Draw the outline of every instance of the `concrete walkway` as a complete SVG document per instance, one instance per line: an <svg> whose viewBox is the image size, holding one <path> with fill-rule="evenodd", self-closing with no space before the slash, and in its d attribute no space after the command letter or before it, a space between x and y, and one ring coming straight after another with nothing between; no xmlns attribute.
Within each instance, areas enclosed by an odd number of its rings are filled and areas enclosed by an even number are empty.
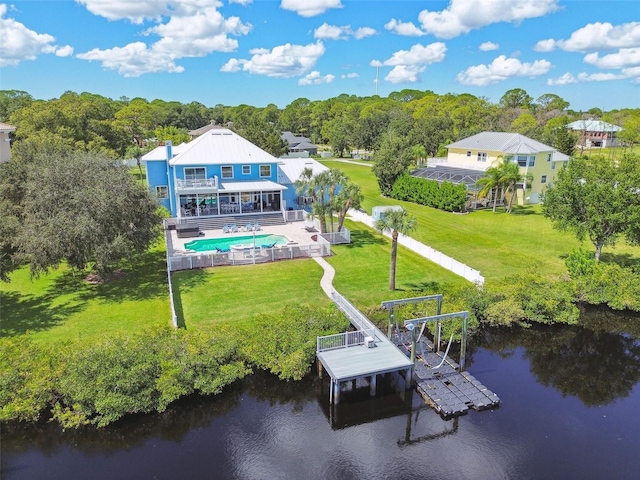
<svg viewBox="0 0 640 480"><path fill-rule="evenodd" d="M324 273L322 278L320 284L322 288L328 297L333 300L332 295L333 290L332 282L335 275L335 270L324 258L320 257L313 257L316 262L324 269Z"/></svg>

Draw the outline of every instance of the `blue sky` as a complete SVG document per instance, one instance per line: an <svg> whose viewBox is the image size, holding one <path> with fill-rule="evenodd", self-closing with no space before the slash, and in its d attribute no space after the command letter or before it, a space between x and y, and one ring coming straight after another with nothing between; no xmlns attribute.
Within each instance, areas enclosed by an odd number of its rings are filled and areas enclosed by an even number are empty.
<svg viewBox="0 0 640 480"><path fill-rule="evenodd" d="M437 93L470 93L497 102L508 89L524 88L534 99L545 93L554 93L568 101L574 110L640 108L640 3L636 0L455 0L443 1L397 0L47 0L0 2L0 89L23 89L39 99L57 98L67 90L96 93L115 99L122 96L204 103L208 106L249 104L260 108L272 103L283 108L297 98L323 100L345 93L359 96L382 95L405 89L431 90Z"/></svg>

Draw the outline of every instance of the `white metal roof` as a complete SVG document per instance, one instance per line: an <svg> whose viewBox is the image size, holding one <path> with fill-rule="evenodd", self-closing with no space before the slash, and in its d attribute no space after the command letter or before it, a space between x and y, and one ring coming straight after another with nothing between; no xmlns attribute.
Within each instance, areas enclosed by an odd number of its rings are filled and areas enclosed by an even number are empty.
<svg viewBox="0 0 640 480"><path fill-rule="evenodd" d="M567 128L578 131L601 132L617 132L623 130L619 126L608 123L601 120L591 119L587 119L585 120L580 120L572 122L567 124Z"/></svg>
<svg viewBox="0 0 640 480"><path fill-rule="evenodd" d="M535 154L543 152L554 152L557 150L551 146L547 145L525 136L517 133L497 132L483 132L453 143L447 146L447 148L458 148L502 152L508 154Z"/></svg>
<svg viewBox="0 0 640 480"><path fill-rule="evenodd" d="M322 172L330 170L329 168L311 158L281 158L278 167L278 182L282 184L292 184L300 179L302 173L305 168L310 168L312 171L314 176Z"/></svg>
<svg viewBox="0 0 640 480"><path fill-rule="evenodd" d="M161 161L166 160L167 155L166 152L166 146L159 146L147 153L141 157L141 161ZM187 144L183 143L172 147L172 153L174 157L184 149Z"/></svg>
<svg viewBox="0 0 640 480"><path fill-rule="evenodd" d="M279 191L287 189L287 187L271 181L264 180L262 181L232 182L222 182L220 191L229 191L233 192L248 191Z"/></svg>
<svg viewBox="0 0 640 480"><path fill-rule="evenodd" d="M254 164L277 163L278 159L229 129L225 128L217 128L208 131L186 144L184 148L169 161L172 166L180 165L243 164Z"/></svg>

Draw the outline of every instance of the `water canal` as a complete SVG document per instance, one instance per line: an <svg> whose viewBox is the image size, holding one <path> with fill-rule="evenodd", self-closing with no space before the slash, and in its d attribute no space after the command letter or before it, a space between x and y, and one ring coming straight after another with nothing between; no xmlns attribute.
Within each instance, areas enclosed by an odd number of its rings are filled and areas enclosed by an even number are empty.
<svg viewBox="0 0 640 480"><path fill-rule="evenodd" d="M214 398L191 398L173 405L165 414L135 417L105 429L62 432L51 423L31 428L2 428L2 478L8 480L29 479L199 479L603 479L638 479L640 471L640 319L607 314L591 315L588 328L559 326L518 330L487 330L477 337L468 352L468 370L501 397L502 403L496 410L470 413L455 420L443 420L414 392L402 397L379 383L377 399L368 399L366 388L343 396L343 403L331 409L328 403L328 386L312 375L297 384L280 382L266 374L258 374ZM349 403L349 397L362 397Z"/></svg>

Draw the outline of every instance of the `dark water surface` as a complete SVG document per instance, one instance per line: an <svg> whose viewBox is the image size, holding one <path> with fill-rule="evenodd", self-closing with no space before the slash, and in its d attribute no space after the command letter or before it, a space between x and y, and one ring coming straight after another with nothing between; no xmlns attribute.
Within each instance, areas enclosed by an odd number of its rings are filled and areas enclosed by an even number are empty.
<svg viewBox="0 0 640 480"><path fill-rule="evenodd" d="M30 428L2 427L2 479L33 479L381 479L640 479L640 363L639 318L617 323L599 317L588 327L550 327L520 331L485 331L468 352L468 370L501 398L501 406L493 411L472 412L455 420L443 420L412 391L403 397L379 381L377 398L369 400L367 388L342 395L343 404L331 409L328 404L328 386L312 376L299 383L283 383L266 374L258 374L214 398L191 398L176 404L165 414L134 417L107 429L62 432L53 424Z"/></svg>

